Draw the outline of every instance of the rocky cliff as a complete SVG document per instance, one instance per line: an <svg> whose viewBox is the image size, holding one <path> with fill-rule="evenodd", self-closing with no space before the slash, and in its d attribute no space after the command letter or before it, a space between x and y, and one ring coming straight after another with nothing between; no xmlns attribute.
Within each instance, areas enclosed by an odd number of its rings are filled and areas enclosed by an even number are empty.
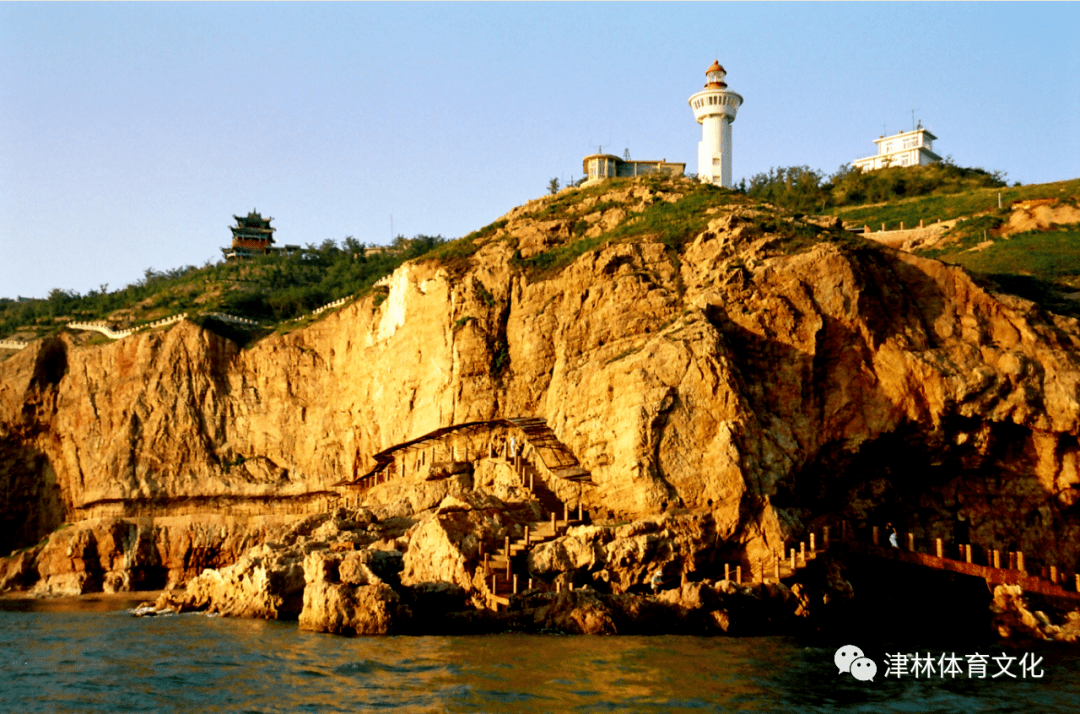
<svg viewBox="0 0 1080 714"><path fill-rule="evenodd" d="M454 252L401 267L386 287L301 330L266 338L246 350L189 322L104 345L75 347L66 337L38 341L0 365L0 550L28 549L5 562L2 585L57 592L177 584L203 569L235 562L247 546L280 536L300 516L325 510L338 496L333 485L367 472L373 453L448 425L500 417L536 416L544 419L593 477L580 496L593 522L613 524L681 513L707 521L708 546L729 559L769 557L824 523L845 520L855 528L890 520L920 538L953 537L959 524L979 547L1025 551L1036 568L1042 562L1073 572L1080 554L1079 325L1018 298L986 292L962 270L872 244L832 226L782 214L723 191L679 181L639 180L560 193L519 207ZM328 586L318 564L299 562L290 577Z"/></svg>

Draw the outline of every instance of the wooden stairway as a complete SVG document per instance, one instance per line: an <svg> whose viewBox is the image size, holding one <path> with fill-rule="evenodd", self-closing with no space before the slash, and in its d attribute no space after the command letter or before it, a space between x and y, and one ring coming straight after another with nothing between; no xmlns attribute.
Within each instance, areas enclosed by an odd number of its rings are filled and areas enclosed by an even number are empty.
<svg viewBox="0 0 1080 714"><path fill-rule="evenodd" d="M530 523L526 529L526 535L516 540L508 541L500 551L485 558L484 563L485 581L488 585L492 603L496 606L509 606L509 596L527 588L529 583L526 566L528 552L537 545L553 540L563 534L569 526L579 524L579 520L550 520Z"/></svg>

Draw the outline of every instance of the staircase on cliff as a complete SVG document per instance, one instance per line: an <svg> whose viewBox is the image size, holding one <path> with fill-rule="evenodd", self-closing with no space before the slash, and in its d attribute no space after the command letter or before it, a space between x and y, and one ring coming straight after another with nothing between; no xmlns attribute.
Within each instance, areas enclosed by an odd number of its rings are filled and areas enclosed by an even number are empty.
<svg viewBox="0 0 1080 714"><path fill-rule="evenodd" d="M479 568L483 571L485 583L489 592L489 607L509 606L509 596L532 586L527 569L528 555L535 546L555 539L564 534L570 526L580 524L582 513L579 506L578 518L571 521L568 509L564 511L563 517L560 521L553 510L551 520L534 522L525 527L525 535L515 540L507 537L502 548L494 554L485 555Z"/></svg>

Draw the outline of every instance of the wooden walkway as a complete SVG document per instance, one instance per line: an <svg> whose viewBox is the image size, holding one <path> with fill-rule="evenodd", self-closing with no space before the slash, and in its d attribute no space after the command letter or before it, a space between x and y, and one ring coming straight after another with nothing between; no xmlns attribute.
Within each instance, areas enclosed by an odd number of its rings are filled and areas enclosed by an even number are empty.
<svg viewBox="0 0 1080 714"><path fill-rule="evenodd" d="M368 472L354 479L340 482L336 486L351 486L366 489L385 479L383 472L394 463L399 455L422 449L454 434L465 434L497 429L509 429L521 434L523 441L518 450L518 455L529 451L535 465L555 478L588 484L592 484L590 472L584 469L572 451L561 442L543 419L527 417L499 419L463 423L440 428L415 439L401 443L373 455L375 466ZM461 460L469 461L468 455Z"/></svg>
<svg viewBox="0 0 1080 714"><path fill-rule="evenodd" d="M941 555L917 552L913 535L907 534L905 547L881 546L878 532L868 543L849 537L830 541L827 527L822 534L822 540L816 541L816 534L809 535L809 549L804 541L799 548L791 548L786 557L781 553L766 561L762 560L747 564L746 574L749 581L784 581L793 578L808 562L824 552L851 553L890 561L983 578L990 587L1001 584L1018 586L1025 592L1061 599L1074 605L1080 603L1080 574L1069 576L1055 568L1046 567L1041 575L1029 574L1023 567L1024 562L1022 553L1006 553L1004 561L1011 567L995 567L994 563L1001 563L1000 554L990 550L986 555L989 564L972 563L971 548L967 543L963 545L964 559L946 558L943 554L944 548L940 539L935 542L935 551ZM725 577L730 579L736 569L725 564ZM740 562L736 577L741 583L743 567Z"/></svg>
<svg viewBox="0 0 1080 714"><path fill-rule="evenodd" d="M1080 591L1066 589L1062 584L1053 582L1049 579L1030 574L1022 570L1014 568L996 568L991 565L983 565L912 551L890 546L885 547L851 541L845 541L840 544L842 548L850 552L888 560L983 578L989 586L1003 584L1020 586L1024 592L1065 599L1080 604Z"/></svg>
<svg viewBox="0 0 1080 714"><path fill-rule="evenodd" d="M477 570L482 574L488 593L488 607L495 610L500 606L507 607L510 603L510 596L518 594L521 590L534 589L534 580L528 576L527 565L528 552L537 545L548 542L563 535L570 526L581 523L579 510L579 519L570 521L568 509L561 520L553 513L550 521L535 522L526 527L524 536L515 540L506 538L503 548L493 554L484 554ZM551 589L546 584L544 589Z"/></svg>

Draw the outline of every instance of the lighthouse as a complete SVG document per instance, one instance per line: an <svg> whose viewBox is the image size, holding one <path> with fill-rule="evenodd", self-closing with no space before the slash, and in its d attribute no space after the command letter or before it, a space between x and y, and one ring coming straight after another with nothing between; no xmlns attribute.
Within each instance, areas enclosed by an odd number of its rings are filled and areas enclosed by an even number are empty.
<svg viewBox="0 0 1080 714"><path fill-rule="evenodd" d="M707 82L704 89L690 97L689 101L697 121L702 127L703 137L698 147L698 177L700 181L732 187L732 149L731 126L743 101L743 96L728 89L724 79L727 71L715 60L706 72Z"/></svg>

